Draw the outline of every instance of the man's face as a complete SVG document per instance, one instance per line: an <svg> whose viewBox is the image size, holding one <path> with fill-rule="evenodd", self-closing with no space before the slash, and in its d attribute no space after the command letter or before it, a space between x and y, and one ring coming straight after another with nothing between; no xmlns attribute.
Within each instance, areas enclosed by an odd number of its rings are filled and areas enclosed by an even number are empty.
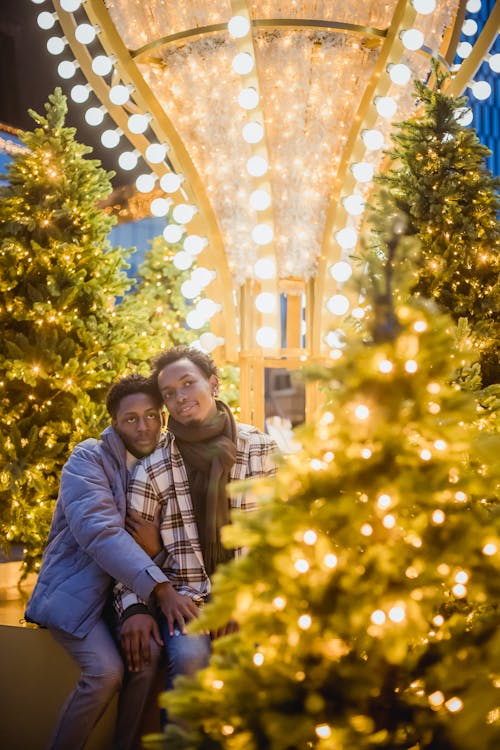
<svg viewBox="0 0 500 750"><path fill-rule="evenodd" d="M207 379L203 372L189 358L184 358L166 366L158 375L158 384L165 404L172 417L181 424L200 423L215 415L217 411L215 399L215 394L218 382L217 376L213 375Z"/></svg>
<svg viewBox="0 0 500 750"><path fill-rule="evenodd" d="M145 393L137 393L126 396L121 400L116 416L112 421L112 425L123 441L128 451L137 458L141 458L150 454L155 448L159 438L161 427L161 413L151 396Z"/></svg>

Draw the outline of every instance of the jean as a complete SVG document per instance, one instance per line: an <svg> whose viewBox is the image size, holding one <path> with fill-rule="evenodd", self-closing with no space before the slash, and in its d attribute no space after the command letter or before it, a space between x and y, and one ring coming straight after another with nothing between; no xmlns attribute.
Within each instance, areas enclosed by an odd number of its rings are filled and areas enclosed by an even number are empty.
<svg viewBox="0 0 500 750"><path fill-rule="evenodd" d="M167 673L166 690L171 690L174 686L174 681L177 675L193 676L199 670L208 666L211 653L211 639L209 635L184 635L178 628L174 628L174 634L170 635L166 621L162 618L160 623L162 638L166 649L167 665ZM161 714L161 722L163 726L167 723L167 716L166 711L162 709Z"/></svg>
<svg viewBox="0 0 500 750"><path fill-rule="evenodd" d="M131 750L136 746L136 738L139 732L144 710L155 676L162 649L151 640L151 663L139 673L127 673L124 681L124 665L116 643L105 620L101 619L84 638L77 638L60 630L51 628L51 634L77 663L81 670L78 682L62 708L48 750L83 750L93 729L117 692L121 690L119 699L113 750Z"/></svg>

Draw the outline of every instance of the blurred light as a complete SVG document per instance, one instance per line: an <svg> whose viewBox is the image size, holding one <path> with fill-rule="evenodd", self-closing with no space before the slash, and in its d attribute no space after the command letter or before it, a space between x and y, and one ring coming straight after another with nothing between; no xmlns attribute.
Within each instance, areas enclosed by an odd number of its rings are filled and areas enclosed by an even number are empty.
<svg viewBox="0 0 500 750"><path fill-rule="evenodd" d="M183 246L186 251L194 255L199 254L208 244L208 238L196 235L190 235L183 241Z"/></svg>
<svg viewBox="0 0 500 750"><path fill-rule="evenodd" d="M176 243L180 241L185 231L184 226L176 224L168 224L163 231L163 236L165 240L169 243Z"/></svg>
<svg viewBox="0 0 500 750"><path fill-rule="evenodd" d="M344 261L340 261L331 266L330 267L330 274L336 281L341 282L345 282L351 277L352 273L352 267L348 262Z"/></svg>
<svg viewBox="0 0 500 750"><path fill-rule="evenodd" d="M383 147L385 141L384 136L382 132L376 129L368 129L362 131L361 135L366 148L371 151L378 150Z"/></svg>
<svg viewBox="0 0 500 750"><path fill-rule="evenodd" d="M254 273L257 278L262 279L270 279L276 277L276 268L274 260L271 258L261 258L255 263L254 268Z"/></svg>
<svg viewBox="0 0 500 750"><path fill-rule="evenodd" d="M256 340L258 345L264 348L268 348L273 347L276 343L278 338L276 329L269 326L263 326L257 330L256 335Z"/></svg>
<svg viewBox="0 0 500 750"><path fill-rule="evenodd" d="M436 9L436 0L412 0L412 4L418 14L425 15L432 13Z"/></svg>
<svg viewBox="0 0 500 750"><path fill-rule="evenodd" d="M60 0L60 5L63 10L67 12L74 12L79 9L82 4L83 0Z"/></svg>
<svg viewBox="0 0 500 750"><path fill-rule="evenodd" d="M138 191L142 193L146 193L151 192L154 188L156 181L156 176L153 174L142 174L137 177L135 184Z"/></svg>
<svg viewBox="0 0 500 750"><path fill-rule="evenodd" d="M183 180L183 176L179 174L172 172L168 172L161 177L160 181L160 185L163 190L167 193L172 193L176 192L179 188Z"/></svg>
<svg viewBox="0 0 500 750"><path fill-rule="evenodd" d="M254 144L259 142L263 139L264 131L263 126L258 122L250 122L245 124L242 130L243 139L250 144Z"/></svg>
<svg viewBox="0 0 500 750"><path fill-rule="evenodd" d="M343 295L333 295L326 303L327 308L332 314L340 316L346 314L350 306L348 298Z"/></svg>
<svg viewBox="0 0 500 750"><path fill-rule="evenodd" d="M357 194L351 194L343 199L342 202L348 214L355 216L360 215L363 213L365 206L365 200L361 195Z"/></svg>
<svg viewBox="0 0 500 750"><path fill-rule="evenodd" d="M168 149L165 144L153 143L148 146L146 150L146 159L154 164L161 163L165 159Z"/></svg>
<svg viewBox="0 0 500 750"><path fill-rule="evenodd" d="M37 20L39 27L45 30L49 30L54 26L57 19L57 13L51 13L47 11L43 11L38 15Z"/></svg>
<svg viewBox="0 0 500 750"><path fill-rule="evenodd" d="M249 158L246 164L246 168L249 174L254 177L258 177L262 176L267 172L268 168L268 162L264 157L260 156L254 156Z"/></svg>
<svg viewBox="0 0 500 750"><path fill-rule="evenodd" d="M228 25L228 30L231 36L238 39L243 37L247 35L250 29L250 23L248 19L244 16L239 15L235 15L229 20Z"/></svg>
<svg viewBox="0 0 500 750"><path fill-rule="evenodd" d="M273 237L273 230L272 226L268 224L263 223L255 226L252 230L251 236L254 242L259 245L264 245L268 244L272 241Z"/></svg>
<svg viewBox="0 0 500 750"><path fill-rule="evenodd" d="M255 108L259 102L259 95L257 91L254 87L248 87L241 90L238 95L238 102L241 107L246 110L250 110Z"/></svg>
<svg viewBox="0 0 500 750"><path fill-rule="evenodd" d="M252 70L254 66L254 62L253 58L250 54L246 52L242 52L237 54L233 60L232 65L233 71L241 75L248 74Z"/></svg>
<svg viewBox="0 0 500 750"><path fill-rule="evenodd" d="M421 48L423 44L424 40L423 34L420 30L412 28L413 29L407 29L401 32L400 36L403 46L407 49L411 51L415 51Z"/></svg>
<svg viewBox="0 0 500 750"><path fill-rule="evenodd" d="M180 251L174 256L173 261L174 266L180 270L186 270L191 267L194 260L192 255L184 251Z"/></svg>
<svg viewBox="0 0 500 750"><path fill-rule="evenodd" d="M267 292L261 292L255 299L255 305L257 310L262 313L269 313L273 312L276 308L276 297L274 294Z"/></svg>
<svg viewBox="0 0 500 750"><path fill-rule="evenodd" d="M388 67L388 71L392 82L398 85L406 85L410 81L411 75L411 70L407 65L400 63L397 64L390 64Z"/></svg>
<svg viewBox="0 0 500 750"><path fill-rule="evenodd" d="M75 30L75 37L77 41L84 45L92 43L95 39L97 35L98 27L95 27L87 23L82 23L77 26Z"/></svg>

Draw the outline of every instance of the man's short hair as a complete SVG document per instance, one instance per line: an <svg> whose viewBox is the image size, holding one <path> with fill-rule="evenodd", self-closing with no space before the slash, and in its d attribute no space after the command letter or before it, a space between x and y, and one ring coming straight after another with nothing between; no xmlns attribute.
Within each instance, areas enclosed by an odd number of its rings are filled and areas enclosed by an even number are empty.
<svg viewBox="0 0 500 750"><path fill-rule="evenodd" d="M152 371L152 377L156 382L159 375L162 370L169 365L181 359L188 359L199 368L207 380L214 374L218 379L218 369L210 355L196 348L183 345L179 345L162 352L153 359L151 363Z"/></svg>
<svg viewBox="0 0 500 750"><path fill-rule="evenodd" d="M157 380L151 376L146 377L137 373L133 373L121 378L112 385L107 394L106 401L106 405L108 412L112 418L115 418L119 409L122 400L127 396L139 393L148 394L151 398L159 410L163 405L163 401L157 385Z"/></svg>

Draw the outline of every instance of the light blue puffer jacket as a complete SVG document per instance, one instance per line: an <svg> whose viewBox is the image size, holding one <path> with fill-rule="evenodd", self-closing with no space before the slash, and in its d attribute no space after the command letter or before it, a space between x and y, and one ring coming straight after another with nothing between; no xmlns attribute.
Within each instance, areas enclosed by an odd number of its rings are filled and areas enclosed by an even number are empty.
<svg viewBox="0 0 500 750"><path fill-rule="evenodd" d="M62 470L59 492L47 545L38 578L25 612L26 619L46 627L54 627L78 637L84 637L100 618L114 579L124 583L146 601L156 584L168 579L124 529L127 480L126 451L121 439L111 426L101 434L101 440L89 439L77 445Z"/></svg>

